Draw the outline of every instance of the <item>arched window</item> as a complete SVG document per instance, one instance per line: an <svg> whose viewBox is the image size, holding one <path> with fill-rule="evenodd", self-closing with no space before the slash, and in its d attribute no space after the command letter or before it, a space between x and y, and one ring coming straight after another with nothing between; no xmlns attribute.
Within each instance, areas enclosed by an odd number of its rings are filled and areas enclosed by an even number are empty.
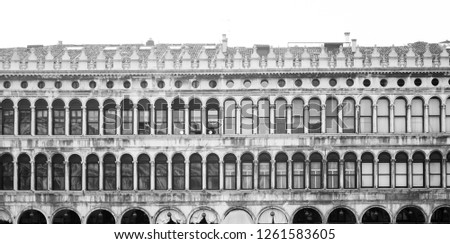
<svg viewBox="0 0 450 244"><path fill-rule="evenodd" d="M402 210L399 213L396 218L396 223L403 224L424 224L425 222L425 217L423 213L416 207L407 207Z"/></svg>
<svg viewBox="0 0 450 244"><path fill-rule="evenodd" d="M81 106L82 106L81 102L77 100L73 100L69 103L70 111L70 135L81 135L82 133L82 110Z"/></svg>
<svg viewBox="0 0 450 244"><path fill-rule="evenodd" d="M389 116L390 112L389 107L389 100L386 98L380 98L377 103L377 132L380 133L389 133L390 129L390 123Z"/></svg>
<svg viewBox="0 0 450 244"><path fill-rule="evenodd" d="M362 223L367 224L389 224L391 221L389 214L384 209L377 207L372 207L365 212L362 218Z"/></svg>
<svg viewBox="0 0 450 244"><path fill-rule="evenodd" d="M35 124L36 132L35 130L36 135L48 135L48 104L44 99L40 99L36 101L35 106L35 112L36 120Z"/></svg>
<svg viewBox="0 0 450 244"><path fill-rule="evenodd" d="M31 167L30 158L29 156L25 154L21 154L18 158L18 173L19 177L18 182L19 186L19 190L30 190L31 188Z"/></svg>
<svg viewBox="0 0 450 244"><path fill-rule="evenodd" d="M167 157L163 154L161 153L156 156L155 160L156 172L156 178L155 180L156 184L155 189L158 190L167 190L168 188L168 166Z"/></svg>
<svg viewBox="0 0 450 244"><path fill-rule="evenodd" d="M124 99L121 103L121 120L122 118L121 125L121 134L126 135L132 135L133 133L133 102L129 99Z"/></svg>
<svg viewBox="0 0 450 244"><path fill-rule="evenodd" d="M253 107L253 103L252 100L248 99L243 99L241 102L241 134L251 134L253 133L254 121L253 117L254 117Z"/></svg>
<svg viewBox="0 0 450 244"><path fill-rule="evenodd" d="M226 154L224 158L224 166L225 170L224 175L224 189L228 190L232 190L236 189L236 180L237 176L236 172L237 172L236 158L237 157L232 154Z"/></svg>
<svg viewBox="0 0 450 244"><path fill-rule="evenodd" d="M55 154L52 158L52 190L65 190L65 170L64 157L60 154Z"/></svg>
<svg viewBox="0 0 450 244"><path fill-rule="evenodd" d="M394 103L394 108L395 106L394 113L394 129L395 133L405 133L407 128L406 123L406 105L407 107L406 100L403 98L397 98Z"/></svg>
<svg viewBox="0 0 450 244"><path fill-rule="evenodd" d="M284 153L280 153L276 155L275 160L276 161L275 168L275 188L278 189L286 189L288 188L288 184L287 180L288 176L288 162L287 164L288 159L287 155Z"/></svg>
<svg viewBox="0 0 450 244"><path fill-rule="evenodd" d="M99 190L99 158L95 155L91 154L86 158L87 170L86 178L87 184L86 183L87 189L88 190Z"/></svg>
<svg viewBox="0 0 450 244"><path fill-rule="evenodd" d="M42 154L38 154L35 158L35 189L38 190L48 190L48 165L47 158L46 156Z"/></svg>
<svg viewBox="0 0 450 244"><path fill-rule="evenodd" d="M18 104L19 116L19 135L30 135L31 133L31 113L30 102L27 100L24 99L20 100Z"/></svg>
<svg viewBox="0 0 450 244"><path fill-rule="evenodd" d="M189 161L190 159L189 172L189 182L190 190L200 190L203 188L202 181L202 158L199 154L195 153L190 156Z"/></svg>
<svg viewBox="0 0 450 244"><path fill-rule="evenodd" d="M329 133L337 133L339 124L338 123L338 103L337 99L333 98L328 98L326 101L326 132Z"/></svg>
<svg viewBox="0 0 450 244"><path fill-rule="evenodd" d="M110 154L106 154L103 159L103 189L106 190L115 190L117 189L116 182L116 158L114 155Z"/></svg>
<svg viewBox="0 0 450 244"><path fill-rule="evenodd" d="M78 190L76 191L82 190L82 172L81 157L77 155L73 155L69 157L69 178L70 180L69 185L69 189L72 190ZM91 154L91 158L97 156L92 155Z"/></svg>
<svg viewBox="0 0 450 244"><path fill-rule="evenodd" d="M390 188L391 186L391 157L389 153L383 152L378 157L378 187L381 188Z"/></svg>
<svg viewBox="0 0 450 244"><path fill-rule="evenodd" d="M115 135L116 133L117 124L116 105L115 101L109 99L104 102L103 108L104 112L104 134L107 135Z"/></svg>
<svg viewBox="0 0 450 244"><path fill-rule="evenodd" d="M258 185L258 189L270 189L271 187L271 161L270 163L271 158L269 154L265 153L263 153L259 155L258 160L258 180L259 178Z"/></svg>
<svg viewBox="0 0 450 244"><path fill-rule="evenodd" d="M318 98L314 98L309 101L309 123L308 127L309 129L309 133L321 133L321 123L322 125L321 116L321 102Z"/></svg>
<svg viewBox="0 0 450 244"><path fill-rule="evenodd" d="M248 153L246 153L241 156L241 189L253 189L253 173L254 175L253 161L254 159L252 155Z"/></svg>
<svg viewBox="0 0 450 244"><path fill-rule="evenodd" d="M14 170L13 157L9 154L2 154L0 158L0 190L13 190L14 174Z"/></svg>
<svg viewBox="0 0 450 244"><path fill-rule="evenodd" d="M406 188L408 185L408 157L405 153L401 152L397 154L395 158L395 187L400 188Z"/></svg>
<svg viewBox="0 0 450 244"><path fill-rule="evenodd" d="M207 101L206 106L206 119L207 119L206 123L207 130L207 134L218 134L219 132L220 125L219 116L219 102L215 99L211 99Z"/></svg>
<svg viewBox="0 0 450 244"><path fill-rule="evenodd" d="M330 153L327 157L327 188L330 189L337 189L340 187L339 184L339 155L336 153Z"/></svg>
<svg viewBox="0 0 450 244"><path fill-rule="evenodd" d="M275 130L277 134L286 134L287 132L287 117L286 100L284 99L277 99L275 102Z"/></svg>
<svg viewBox="0 0 450 244"><path fill-rule="evenodd" d="M53 129L52 134L55 135L64 135L65 133L65 104L62 100L58 99L57 99L53 101L52 106L52 117Z"/></svg>
<svg viewBox="0 0 450 244"><path fill-rule="evenodd" d="M429 168L430 166L429 173L429 186L433 188L438 188L442 186L442 182L441 178L442 166L441 168L442 162L442 156L440 152L434 151L436 152L431 153L430 156L430 163Z"/></svg>
<svg viewBox="0 0 450 244"><path fill-rule="evenodd" d="M343 127L343 132L346 133L355 133L355 101L351 98L345 98L342 105Z"/></svg>
<svg viewBox="0 0 450 244"><path fill-rule="evenodd" d="M138 156L138 170L137 174L138 180L138 190L150 190L151 188L151 181L150 174L151 176L150 160L149 156L145 154L142 154Z"/></svg>
<svg viewBox="0 0 450 244"><path fill-rule="evenodd" d="M100 117L99 108L99 104L96 100L92 99L86 103L87 113L87 134L90 135L98 135L99 133L99 115Z"/></svg>
<svg viewBox="0 0 450 244"><path fill-rule="evenodd" d="M200 100L198 99L192 99L189 103L189 116L190 134L201 134L202 132L202 104Z"/></svg>
<svg viewBox="0 0 450 244"><path fill-rule="evenodd" d="M412 100L411 107L411 131L414 132L419 133L424 132L424 107L423 100L419 98L415 98Z"/></svg>
<svg viewBox="0 0 450 244"><path fill-rule="evenodd" d="M185 188L185 159L183 155L179 153L178 153L173 156L172 161L172 189L175 190L184 190Z"/></svg>
<svg viewBox="0 0 450 244"><path fill-rule="evenodd" d="M11 100L8 99L4 100L0 103L0 123L1 127L0 130L0 134L5 135L13 135L14 133L14 114L13 103Z"/></svg>
<svg viewBox="0 0 450 244"><path fill-rule="evenodd" d="M224 126L225 124L224 130L224 134L235 134L236 132L236 103L233 99L229 99L224 102L224 107L225 111L224 116L225 114L224 121Z"/></svg>
<svg viewBox="0 0 450 244"><path fill-rule="evenodd" d="M268 99L260 99L258 102L258 134L269 134L270 132L270 103Z"/></svg>
<svg viewBox="0 0 450 244"><path fill-rule="evenodd" d="M304 189L305 187L305 156L301 153L295 153L292 157L292 185L293 189Z"/></svg>
<svg viewBox="0 0 450 244"><path fill-rule="evenodd" d="M356 155L353 153L346 153L344 156L344 188L348 189L352 189L356 188Z"/></svg>
<svg viewBox="0 0 450 244"><path fill-rule="evenodd" d="M121 190L133 190L133 159L131 155L127 154L121 156L120 162L121 184Z"/></svg>
<svg viewBox="0 0 450 244"><path fill-rule="evenodd" d="M417 152L413 154L412 169L412 186L418 188L424 187L424 182L425 182L424 178L425 166L425 158L424 154L420 152Z"/></svg>
<svg viewBox="0 0 450 244"><path fill-rule="evenodd" d="M304 133L304 103L302 99L298 98L297 98L292 101L292 128L291 133L295 134L300 133Z"/></svg>
<svg viewBox="0 0 450 244"><path fill-rule="evenodd" d="M185 128L185 104L183 100L179 98L176 98L172 103L172 112L173 124L172 126L173 130L173 134L176 135L185 134L184 130Z"/></svg>
<svg viewBox="0 0 450 244"><path fill-rule="evenodd" d="M433 133L440 132L441 130L441 104L440 99L436 98L431 98L429 101L429 132Z"/></svg>
<svg viewBox="0 0 450 244"><path fill-rule="evenodd" d="M364 188L372 188L374 185L374 158L372 154L367 152L362 154L361 159L361 187Z"/></svg>
<svg viewBox="0 0 450 244"><path fill-rule="evenodd" d="M322 156L318 153L314 153L310 155L310 188L313 189L319 189L323 187L322 184Z"/></svg>
<svg viewBox="0 0 450 244"><path fill-rule="evenodd" d="M150 116L151 118L150 111L150 103L147 99L143 99L138 102L138 134L147 134L147 135L151 133Z"/></svg>
<svg viewBox="0 0 450 244"><path fill-rule="evenodd" d="M210 190L218 190L219 188L219 157L215 154L211 154L207 156L207 189Z"/></svg>
<svg viewBox="0 0 450 244"><path fill-rule="evenodd" d="M372 131L372 101L368 98L363 98L360 103L360 132L363 133L371 133Z"/></svg>

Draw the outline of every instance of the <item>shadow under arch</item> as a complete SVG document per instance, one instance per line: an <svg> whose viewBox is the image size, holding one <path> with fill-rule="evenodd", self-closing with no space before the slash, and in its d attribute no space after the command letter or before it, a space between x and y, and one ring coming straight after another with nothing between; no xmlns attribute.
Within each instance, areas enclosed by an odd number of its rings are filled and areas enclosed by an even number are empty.
<svg viewBox="0 0 450 244"><path fill-rule="evenodd" d="M59 209L54 215L52 219L52 224L81 224L81 219L78 214L74 211L70 209Z"/></svg>
<svg viewBox="0 0 450 244"><path fill-rule="evenodd" d="M388 212L384 209L383 208L374 206L369 208L365 211L361 220L361 223L366 224L387 224L391 223L391 218Z"/></svg>
<svg viewBox="0 0 450 244"><path fill-rule="evenodd" d="M120 224L150 224L150 216L144 211L138 208L131 208L133 209L129 209L122 215Z"/></svg>
<svg viewBox="0 0 450 244"><path fill-rule="evenodd" d="M321 224L323 223L323 219L321 213L317 209L310 207L303 207L299 209L298 209L294 215L292 219L292 224Z"/></svg>
<svg viewBox="0 0 450 244"><path fill-rule="evenodd" d="M18 220L18 224L47 224L47 220L45 216L42 212L39 211L34 209L30 209L21 213Z"/></svg>
<svg viewBox="0 0 450 244"><path fill-rule="evenodd" d="M86 224L114 224L116 223L114 215L108 210L104 209L97 209L90 213L86 221Z"/></svg>
<svg viewBox="0 0 450 244"><path fill-rule="evenodd" d="M327 222L327 223L332 224L356 224L357 222L355 214L350 210L344 207L338 207L331 211L331 212L328 217Z"/></svg>

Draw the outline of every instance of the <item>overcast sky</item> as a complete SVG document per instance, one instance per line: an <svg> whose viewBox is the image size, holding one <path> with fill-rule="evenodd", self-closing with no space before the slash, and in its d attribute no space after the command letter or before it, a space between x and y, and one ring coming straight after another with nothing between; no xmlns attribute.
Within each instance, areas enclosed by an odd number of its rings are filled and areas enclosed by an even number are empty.
<svg viewBox="0 0 450 244"><path fill-rule="evenodd" d="M50 45L62 41L66 44L132 44L143 43L151 37L157 43L219 43L223 34L227 34L230 46L246 46L250 47L254 44L268 44L274 46L286 46L288 42L344 41L344 32L351 32L351 38L357 39L359 45L400 45L417 41L438 42L450 39L449 15L450 0L411 1L389 0L360 1L354 0L287 0L265 1L231 0L171 0L159 1L143 0L109 1L87 0L60 1L48 0L18 0L10 1L2 0L0 4L1 14L0 48L22 46L37 44Z"/></svg>

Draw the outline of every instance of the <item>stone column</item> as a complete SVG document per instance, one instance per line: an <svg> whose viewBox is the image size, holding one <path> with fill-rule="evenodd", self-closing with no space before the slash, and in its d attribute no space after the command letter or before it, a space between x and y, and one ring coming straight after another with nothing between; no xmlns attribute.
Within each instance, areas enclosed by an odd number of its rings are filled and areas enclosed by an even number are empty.
<svg viewBox="0 0 450 244"><path fill-rule="evenodd" d="M411 104L408 104L407 107L407 133L411 133L412 129L411 131Z"/></svg>
<svg viewBox="0 0 450 244"><path fill-rule="evenodd" d="M86 161L82 160L81 164L82 166L82 191L86 191L87 187L86 188L87 182L87 168Z"/></svg>
<svg viewBox="0 0 450 244"><path fill-rule="evenodd" d="M288 189L292 189L293 188L292 185L293 185L292 182L293 166L292 168L292 160L288 159L287 162L287 173L288 177L287 182L288 186L287 187Z"/></svg>
<svg viewBox="0 0 450 244"><path fill-rule="evenodd" d="M99 160L98 165L99 163L99 190L103 190L104 176L103 163L104 162Z"/></svg>
<svg viewBox="0 0 450 244"><path fill-rule="evenodd" d="M186 104L184 107L184 133L185 135L189 135L189 106Z"/></svg>
<svg viewBox="0 0 450 244"><path fill-rule="evenodd" d="M424 170L425 178L424 176L425 185L424 183L425 188L429 188L430 184L429 183L430 176L429 178L429 171L430 161L429 159L425 159L425 172Z"/></svg>
<svg viewBox="0 0 450 244"><path fill-rule="evenodd" d="M104 133L104 113L103 106L99 106L99 135L103 135Z"/></svg>
<svg viewBox="0 0 450 244"><path fill-rule="evenodd" d="M224 189L224 180L225 174L224 165L224 161L220 160L219 163L219 189L222 190Z"/></svg>
<svg viewBox="0 0 450 244"><path fill-rule="evenodd" d="M218 122L219 120L218 134L223 134L224 130L224 111L223 106L219 106L218 111Z"/></svg>
<svg viewBox="0 0 450 244"><path fill-rule="evenodd" d="M269 133L271 134L275 134L276 125L275 124L275 104L270 104L269 107L270 111L269 109L270 120Z"/></svg>
<svg viewBox="0 0 450 244"><path fill-rule="evenodd" d="M135 104L133 106L133 135L138 135L138 106L139 105Z"/></svg>
<svg viewBox="0 0 450 244"><path fill-rule="evenodd" d="M396 160L395 159L391 159L391 168L390 166L391 172L391 188L395 188L396 184L395 175L396 172L395 167Z"/></svg>
<svg viewBox="0 0 450 244"><path fill-rule="evenodd" d="M321 106L321 133L325 133L326 131L326 106L327 105L323 104Z"/></svg>
<svg viewBox="0 0 450 244"><path fill-rule="evenodd" d="M172 166L172 161L170 160L168 160L167 164L168 162L168 190L172 190L172 169L173 171Z"/></svg>
<svg viewBox="0 0 450 244"><path fill-rule="evenodd" d="M276 188L275 186L276 182L275 184L276 170L276 161L274 160L270 160L270 162L271 168L270 166L271 172L270 171L271 175L271 189L275 189Z"/></svg>
<svg viewBox="0 0 450 244"><path fill-rule="evenodd" d="M121 190L121 162L119 161L114 162L116 163L116 188L117 190Z"/></svg>
<svg viewBox="0 0 450 244"><path fill-rule="evenodd" d="M82 106L82 134L84 137L87 133L87 111L86 106Z"/></svg>
<svg viewBox="0 0 450 244"><path fill-rule="evenodd" d="M133 164L133 190L136 191L138 190L138 161L134 161L132 162Z"/></svg>
<svg viewBox="0 0 450 244"><path fill-rule="evenodd" d="M309 105L305 105L304 108L304 133L307 134L309 133Z"/></svg>
<svg viewBox="0 0 450 244"><path fill-rule="evenodd" d="M185 189L188 190L190 189L189 178L190 174L189 173L189 164L190 164L189 160L186 160L185 163Z"/></svg>
<svg viewBox="0 0 450 244"><path fill-rule="evenodd" d="M340 159L339 162L339 181L340 189L343 189L344 187L344 170L345 172L344 165L345 161L344 159Z"/></svg>
<svg viewBox="0 0 450 244"><path fill-rule="evenodd" d="M14 191L18 191L18 162L16 161L11 162L13 163L14 170L13 173L14 177L13 178L13 187Z"/></svg>
<svg viewBox="0 0 450 244"><path fill-rule="evenodd" d="M361 189L361 179L362 181L361 172L362 174L361 169L361 161L362 163L361 159L357 159L356 164L356 187L357 189Z"/></svg>
<svg viewBox="0 0 450 244"><path fill-rule="evenodd" d="M150 121L150 133L151 135L155 135L155 120L156 114L154 104L150 104L152 105L149 105Z"/></svg>
<svg viewBox="0 0 450 244"><path fill-rule="evenodd" d="M339 134L343 133L344 122L343 117L343 104L339 104L337 107L338 111L338 132Z"/></svg>
<svg viewBox="0 0 450 244"><path fill-rule="evenodd" d="M239 190L241 189L241 162L240 160L236 160L236 189Z"/></svg>
<svg viewBox="0 0 450 244"><path fill-rule="evenodd" d="M255 190L258 189L259 172L258 167L258 161L256 160L253 161L254 167L254 186L253 186Z"/></svg>
<svg viewBox="0 0 450 244"><path fill-rule="evenodd" d="M310 160L306 159L305 162L305 173L304 171L305 177L305 189L309 189L310 181Z"/></svg>
<svg viewBox="0 0 450 244"><path fill-rule="evenodd" d="M407 167L408 167L407 173L408 175L407 174L408 182L407 180L408 184L408 187L411 188L412 188L412 159L408 159Z"/></svg>
<svg viewBox="0 0 450 244"><path fill-rule="evenodd" d="M287 110L286 112L287 120L286 124L287 134L291 134L292 132L292 105L290 104L286 104L286 110Z"/></svg>
<svg viewBox="0 0 450 244"><path fill-rule="evenodd" d="M236 105L236 129L235 133L237 134L241 134L241 107L238 105Z"/></svg>
<svg viewBox="0 0 450 244"><path fill-rule="evenodd" d="M389 109L390 107L390 117L389 115L390 119L389 117L390 129L390 133L394 133L395 132L394 129L394 104L390 104Z"/></svg>
<svg viewBox="0 0 450 244"><path fill-rule="evenodd" d="M446 104L442 104L441 107L441 132L445 133L447 128L446 127Z"/></svg>
<svg viewBox="0 0 450 244"><path fill-rule="evenodd" d="M48 134L49 136L53 135L53 118L52 107L50 106L48 106ZM66 115L65 120L65 121L69 120L69 119Z"/></svg>
<svg viewBox="0 0 450 244"><path fill-rule="evenodd" d="M31 160L33 161L30 161L31 169L30 184L31 182L30 186L31 185L30 189L33 191L35 191L35 181L36 177L35 168L35 161Z"/></svg>
<svg viewBox="0 0 450 244"><path fill-rule="evenodd" d="M48 189L50 192L53 188L52 187L52 182L53 184L52 180L53 176L52 178L52 162L50 159L48 162L47 160L47 164L48 168L47 166L48 178L47 176L48 180Z"/></svg>
<svg viewBox="0 0 450 244"><path fill-rule="evenodd" d="M377 133L377 106L375 103L372 107L372 114L373 114L372 118L372 122L373 128L372 129L373 133Z"/></svg>
<svg viewBox="0 0 450 244"><path fill-rule="evenodd" d="M168 115L167 126L168 127L167 130L167 134L170 135L172 134L172 130L173 126L172 119L173 115L172 112L172 108L171 104L169 104L167 105L168 109L167 114Z"/></svg>
<svg viewBox="0 0 450 244"><path fill-rule="evenodd" d="M424 106L424 132L427 133L429 132L429 106L430 105L426 104Z"/></svg>
<svg viewBox="0 0 450 244"><path fill-rule="evenodd" d="M378 168L379 160L377 159L374 160L373 175L374 179L373 180L374 188L378 188Z"/></svg>
<svg viewBox="0 0 450 244"><path fill-rule="evenodd" d="M65 191L69 191L70 189L70 163L68 161L64 161L65 173ZM82 175L83 175L86 173L82 171Z"/></svg>
<svg viewBox="0 0 450 244"><path fill-rule="evenodd" d="M151 167L150 174L150 182L152 192L154 190L155 190L156 177L155 166L155 161L151 161L150 163Z"/></svg>
<svg viewBox="0 0 450 244"><path fill-rule="evenodd" d="M206 168L207 164L206 166L207 161L205 160L203 160L202 163L202 188L203 190L207 189L207 180L206 182L207 174Z"/></svg>
<svg viewBox="0 0 450 244"><path fill-rule="evenodd" d="M123 126L123 119L121 111L121 107L120 105L116 105L116 135L121 135L121 131Z"/></svg>
<svg viewBox="0 0 450 244"><path fill-rule="evenodd" d="M68 136L70 135L70 107L68 106L63 107L65 108L65 135Z"/></svg>
<svg viewBox="0 0 450 244"><path fill-rule="evenodd" d="M442 174L441 172L442 176L442 183L443 183L442 185L445 190L448 186L447 185L447 161L445 157L444 157L442 161Z"/></svg>
<svg viewBox="0 0 450 244"><path fill-rule="evenodd" d="M257 115L256 117L257 111L257 105L253 105L252 108L252 125L253 123L252 127L253 129L252 133L254 134L258 134L258 126L260 126L258 122Z"/></svg>
<svg viewBox="0 0 450 244"><path fill-rule="evenodd" d="M207 128L206 123L206 108L207 107L203 106L201 108L201 120L202 126L201 124L202 128L202 134L207 134L206 132Z"/></svg>
<svg viewBox="0 0 450 244"><path fill-rule="evenodd" d="M35 133L36 125L36 117L35 106L31 106L30 109L31 107L31 136L33 136L37 133Z"/></svg>
<svg viewBox="0 0 450 244"><path fill-rule="evenodd" d="M325 159L323 159L322 162L322 169L323 169L321 173L322 173L322 182L323 186L322 187L323 189L327 189L327 166L326 168L327 164L327 160Z"/></svg>
<svg viewBox="0 0 450 244"><path fill-rule="evenodd" d="M360 107L361 106L357 105L355 107L355 131L356 133L360 133Z"/></svg>
<svg viewBox="0 0 450 244"><path fill-rule="evenodd" d="M18 106L13 106L14 110L14 135L19 135L19 115Z"/></svg>

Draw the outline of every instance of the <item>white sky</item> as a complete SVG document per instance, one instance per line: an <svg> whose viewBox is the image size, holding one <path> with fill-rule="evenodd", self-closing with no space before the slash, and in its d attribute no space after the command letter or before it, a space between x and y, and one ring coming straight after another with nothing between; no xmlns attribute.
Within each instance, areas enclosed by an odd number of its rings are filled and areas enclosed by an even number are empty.
<svg viewBox="0 0 450 244"><path fill-rule="evenodd" d="M55 44L60 40L67 44L131 44L144 43L150 36L157 43L220 43L223 34L227 34L230 46L246 46L251 47L255 44L268 44L274 46L287 46L287 42L344 41L343 33L347 31L351 32L351 38L357 38L360 45L400 45L417 41L438 42L450 39L450 28L449 0L406 1L390 0L359 1L355 0L287 0L265 1L231 0L169 0L161 1L143 0L109 1L87 0L16 0L12 1L0 0L1 15L0 48L39 44L48 45Z"/></svg>

